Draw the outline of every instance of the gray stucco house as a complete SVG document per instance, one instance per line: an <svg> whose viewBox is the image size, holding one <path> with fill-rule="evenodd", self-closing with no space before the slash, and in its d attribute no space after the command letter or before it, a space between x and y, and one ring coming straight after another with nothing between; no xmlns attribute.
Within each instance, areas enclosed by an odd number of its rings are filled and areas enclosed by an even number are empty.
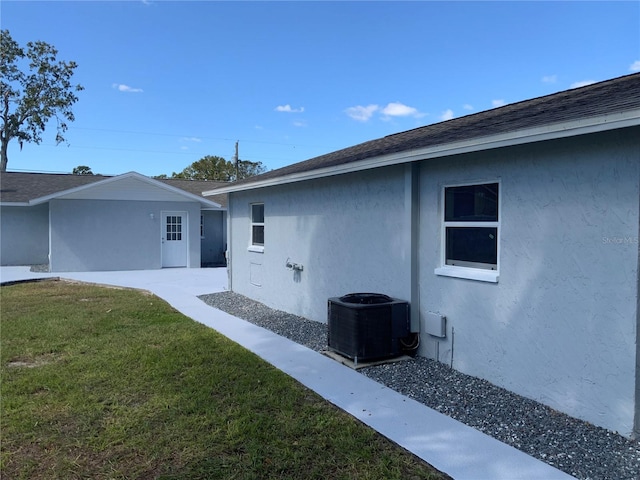
<svg viewBox="0 0 640 480"><path fill-rule="evenodd" d="M224 265L226 244L226 195L204 198L200 192L221 183L169 179L157 180L132 172L117 176L53 174L4 172L0 176L0 264L5 265L34 265L47 264L51 272L153 269L168 267L199 267L203 265Z"/></svg>
<svg viewBox="0 0 640 480"><path fill-rule="evenodd" d="M204 193L227 194L230 289L275 308L321 322L327 321L327 299L353 292L375 292L410 301L412 330L421 336L418 353L628 437L640 433L639 277L640 183L640 74L634 74L395 134L320 156Z"/></svg>

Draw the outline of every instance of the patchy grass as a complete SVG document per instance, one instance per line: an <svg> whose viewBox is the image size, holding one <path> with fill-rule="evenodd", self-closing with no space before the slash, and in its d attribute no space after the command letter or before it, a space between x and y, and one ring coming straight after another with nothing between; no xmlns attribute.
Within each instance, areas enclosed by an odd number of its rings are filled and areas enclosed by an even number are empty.
<svg viewBox="0 0 640 480"><path fill-rule="evenodd" d="M414 456L384 438L246 350L216 332L181 315L159 298L135 291L55 282L47 282L1 287L1 366L2 384L0 465L3 479L48 479L52 478L135 479L433 479L445 477Z"/></svg>

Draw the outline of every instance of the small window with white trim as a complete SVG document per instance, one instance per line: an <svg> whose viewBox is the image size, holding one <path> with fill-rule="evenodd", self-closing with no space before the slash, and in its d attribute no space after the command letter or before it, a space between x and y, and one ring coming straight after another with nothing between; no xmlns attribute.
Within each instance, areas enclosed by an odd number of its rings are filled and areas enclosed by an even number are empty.
<svg viewBox="0 0 640 480"><path fill-rule="evenodd" d="M256 203L251 205L251 247L264 247L264 203Z"/></svg>
<svg viewBox="0 0 640 480"><path fill-rule="evenodd" d="M499 183L485 183L468 185L445 187L444 192L443 237L443 267L435 270L437 274L491 281L497 281L499 236ZM492 271L495 273L469 273L467 269L474 269L478 271Z"/></svg>

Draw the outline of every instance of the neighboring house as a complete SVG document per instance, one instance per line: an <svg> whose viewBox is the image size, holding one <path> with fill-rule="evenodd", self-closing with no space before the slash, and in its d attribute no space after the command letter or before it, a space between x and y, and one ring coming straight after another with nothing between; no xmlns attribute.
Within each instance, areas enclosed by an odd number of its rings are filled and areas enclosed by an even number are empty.
<svg viewBox="0 0 640 480"><path fill-rule="evenodd" d="M5 265L48 265L51 272L156 269L166 267L200 267L201 263L224 264L225 236L225 195L207 199L199 195L204 187L219 186L220 183L194 182L175 180L157 180L132 172L117 176L54 174L3 172L0 176L0 264Z"/></svg>
<svg viewBox="0 0 640 480"><path fill-rule="evenodd" d="M377 292L410 301L412 329L420 332L421 342L418 353L582 419L629 436L640 431L640 360L638 348L639 298L638 247L640 196L640 74L634 74L391 135L295 164L203 194L229 193L228 218L230 289L276 308L318 321L327 321L327 299L353 292ZM446 316L444 337L428 321ZM287 268L292 262L302 266L302 270Z"/></svg>

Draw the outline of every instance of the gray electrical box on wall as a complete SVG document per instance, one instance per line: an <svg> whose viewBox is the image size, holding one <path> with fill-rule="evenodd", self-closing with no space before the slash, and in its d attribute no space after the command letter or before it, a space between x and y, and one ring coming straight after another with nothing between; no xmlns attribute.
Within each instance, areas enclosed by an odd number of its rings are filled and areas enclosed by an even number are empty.
<svg viewBox="0 0 640 480"><path fill-rule="evenodd" d="M436 313L429 312L426 316L426 323L425 327L426 333L433 336L442 338L446 337L446 317Z"/></svg>

